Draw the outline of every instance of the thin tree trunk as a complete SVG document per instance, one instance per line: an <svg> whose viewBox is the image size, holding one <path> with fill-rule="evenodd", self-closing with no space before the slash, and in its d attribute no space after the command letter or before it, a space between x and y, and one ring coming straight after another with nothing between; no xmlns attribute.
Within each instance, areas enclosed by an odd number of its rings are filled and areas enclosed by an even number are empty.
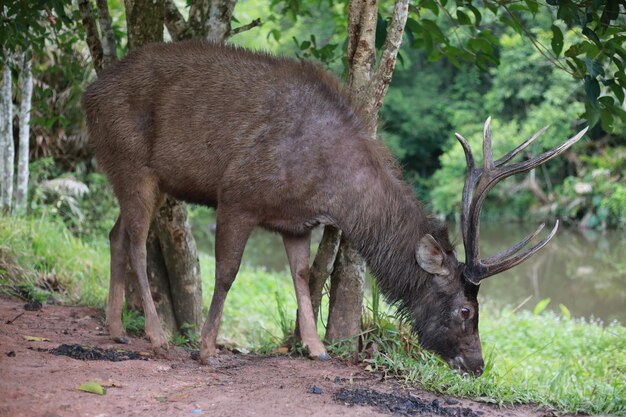
<svg viewBox="0 0 626 417"><path fill-rule="evenodd" d="M101 42L103 55L102 57L103 67L106 67L116 60L117 60L116 49L116 44L110 16L108 6L107 0L96 0L101 34Z"/></svg>
<svg viewBox="0 0 626 417"><path fill-rule="evenodd" d="M81 15L82 23L86 33L86 41L92 58L92 62L94 66L96 73L100 73L103 68L103 51L101 42L99 37L96 23L93 17L93 12L90 0L78 0L78 5Z"/></svg>
<svg viewBox="0 0 626 417"><path fill-rule="evenodd" d="M169 287L172 298L172 306L178 328L182 329L186 325L191 325L197 328L202 324L202 293L198 255L195 241L191 233L185 205L173 199L167 199L161 208L153 224L153 228L159 239L161 253L163 257L169 278Z"/></svg>
<svg viewBox="0 0 626 417"><path fill-rule="evenodd" d="M6 213L10 213L13 193L14 160L15 154L13 135L13 115L12 92L12 79L10 65L10 58L7 58L4 63L2 87L0 94L0 100L2 104L2 118L3 122L0 131L1 143L3 144L2 173L2 193L0 196L0 210Z"/></svg>
<svg viewBox="0 0 626 417"><path fill-rule="evenodd" d="M363 301L363 291L366 267L365 262L358 252L352 248L348 241L342 238L331 279L328 325L326 335L326 339L330 341L346 341L351 343L353 348L356 347L357 337L360 331L360 323Z"/></svg>
<svg viewBox="0 0 626 417"><path fill-rule="evenodd" d="M29 148L30 128L31 104L33 85L33 80L31 68L31 58L29 58L27 53L23 53L22 66L20 74L20 83L21 97L19 127L18 158L17 179L15 201L15 211L23 214L26 210L29 173Z"/></svg>
<svg viewBox="0 0 626 417"><path fill-rule="evenodd" d="M226 40L230 36L232 15L234 8L236 4L236 0L197 0L192 3L189 13L189 25L194 38L204 38L222 41Z"/></svg>

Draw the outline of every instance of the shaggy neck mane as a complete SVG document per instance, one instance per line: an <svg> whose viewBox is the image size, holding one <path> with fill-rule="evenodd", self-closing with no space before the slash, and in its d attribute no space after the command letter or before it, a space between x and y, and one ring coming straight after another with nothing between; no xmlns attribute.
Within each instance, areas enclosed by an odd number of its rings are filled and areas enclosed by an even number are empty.
<svg viewBox="0 0 626 417"><path fill-rule="evenodd" d="M388 151L370 140L373 158L380 162L373 164L374 168L364 186L358 188L351 197L352 202L339 225L348 239L365 259L377 281L379 288L388 301L396 305L401 313L407 313L410 308L420 301L420 296L428 292L421 290L433 277L417 265L415 253L419 240L426 234L431 234L440 244L445 252L451 252L453 248L449 241L447 229L427 214L409 186L400 177L400 173Z"/></svg>

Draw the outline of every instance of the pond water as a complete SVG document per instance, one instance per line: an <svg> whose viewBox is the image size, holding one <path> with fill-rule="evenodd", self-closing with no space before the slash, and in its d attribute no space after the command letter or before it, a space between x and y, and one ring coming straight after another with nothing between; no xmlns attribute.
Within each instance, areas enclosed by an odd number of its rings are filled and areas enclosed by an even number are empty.
<svg viewBox="0 0 626 417"><path fill-rule="evenodd" d="M573 317L580 317L601 319L606 323L616 320L626 325L626 232L612 230L601 232L583 231L561 227L550 243L527 261L510 270L485 280L481 285L479 301L498 307L509 306L532 310L540 300L551 298L548 308L559 312L561 304L568 309ZM248 242L244 255L243 263L276 271L286 271L287 261L280 235L257 229ZM483 257L491 255L519 241L537 226L532 224L490 223L484 220L481 224L481 252ZM199 250L213 254L214 236L209 232L197 234ZM195 217L193 230L208 229L206 221L199 222L200 217L210 222L212 215ZM451 237L458 243L457 251L462 258L463 249L459 231L451 231ZM314 236L314 248L321 237L321 230L316 230Z"/></svg>

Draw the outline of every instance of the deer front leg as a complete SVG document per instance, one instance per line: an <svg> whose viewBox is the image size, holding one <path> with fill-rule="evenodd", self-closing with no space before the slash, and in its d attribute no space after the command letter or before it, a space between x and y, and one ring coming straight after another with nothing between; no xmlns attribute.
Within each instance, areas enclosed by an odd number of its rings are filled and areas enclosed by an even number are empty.
<svg viewBox="0 0 626 417"><path fill-rule="evenodd" d="M207 319L202 328L201 337L200 362L206 364L209 358L218 354L216 342L226 297L239 269L244 248L250 234L257 222L249 216L234 213L227 208L218 208L217 213L216 240L216 246L215 250L216 260L215 287Z"/></svg>
<svg viewBox="0 0 626 417"><path fill-rule="evenodd" d="M309 267L310 245L310 234L303 237L296 237L283 235L283 240L287 254L294 284L297 299L298 309L298 320L300 328L300 334L304 345L308 348L310 357L314 359L325 360L331 359L320 339L316 329L316 322L312 307L309 289Z"/></svg>

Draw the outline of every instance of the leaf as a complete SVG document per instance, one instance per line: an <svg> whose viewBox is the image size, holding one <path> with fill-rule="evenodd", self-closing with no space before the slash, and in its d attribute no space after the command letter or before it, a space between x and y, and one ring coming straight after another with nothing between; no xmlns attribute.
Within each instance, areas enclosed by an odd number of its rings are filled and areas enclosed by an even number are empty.
<svg viewBox="0 0 626 417"><path fill-rule="evenodd" d="M406 28L407 28L414 34L420 32L421 32L422 28L420 24L417 21L412 18L408 18L406 24Z"/></svg>
<svg viewBox="0 0 626 417"><path fill-rule="evenodd" d="M50 341L50 339L44 337L30 336L24 335L22 336L25 340L30 341Z"/></svg>
<svg viewBox="0 0 626 417"><path fill-rule="evenodd" d="M582 33L595 43L599 47L601 48L602 46L600 39L594 31L587 27L583 27Z"/></svg>
<svg viewBox="0 0 626 417"><path fill-rule="evenodd" d="M460 25L470 25L472 24L470 19L468 15L464 12L462 10L458 10L458 8L456 12L457 19Z"/></svg>
<svg viewBox="0 0 626 417"><path fill-rule="evenodd" d="M595 107L593 107L588 103L586 103L585 106L586 109L585 114L585 118L587 121L590 127L591 127L595 126L598 122L600 118L600 109Z"/></svg>
<svg viewBox="0 0 626 417"><path fill-rule="evenodd" d="M568 57L574 57L579 55L583 53L584 51L584 47L582 44L578 43L569 47L567 51L566 51L564 55Z"/></svg>
<svg viewBox="0 0 626 417"><path fill-rule="evenodd" d="M425 8L429 10L436 16L438 16L439 12L439 8L437 5L434 0L423 0L420 2L420 6Z"/></svg>
<svg viewBox="0 0 626 417"><path fill-rule="evenodd" d="M600 115L600 122L603 129L607 132L613 132L614 128L614 124L613 116L609 110L601 110Z"/></svg>
<svg viewBox="0 0 626 417"><path fill-rule="evenodd" d="M106 394L106 390L99 383L95 381L89 381L82 384L78 387L78 390L95 394L100 395L104 395Z"/></svg>
<svg viewBox="0 0 626 417"><path fill-rule="evenodd" d="M545 309L551 301L551 299L550 298L546 298L538 302L533 311L533 315L536 316L540 315Z"/></svg>
<svg viewBox="0 0 626 417"><path fill-rule="evenodd" d="M599 74L600 75L604 76L604 70L601 63L598 61L593 59L585 58L584 61L586 67L588 72L590 76L596 78Z"/></svg>
<svg viewBox="0 0 626 417"><path fill-rule="evenodd" d="M557 58L561 53L563 48L563 35L561 31L557 26L553 25L551 27L553 35L551 42L551 46L554 53Z"/></svg>
<svg viewBox="0 0 626 417"><path fill-rule="evenodd" d="M618 85L615 79L614 79L609 86L609 87L615 96L618 100L619 103L623 103L625 98L625 96L624 89Z"/></svg>
<svg viewBox="0 0 626 417"><path fill-rule="evenodd" d="M537 2L533 0L525 0L525 2L528 7L528 8L533 15L535 15L538 11L539 7Z"/></svg>
<svg viewBox="0 0 626 417"><path fill-rule="evenodd" d="M443 33L437 24L433 20L427 19L422 19L422 25L431 36L433 40L438 42L442 41L445 37Z"/></svg>
<svg viewBox="0 0 626 417"><path fill-rule="evenodd" d="M471 10L474 15L475 19L475 24L474 24L477 28L480 24L482 19L482 16L479 10L474 6L470 4L469 3L466 7Z"/></svg>
<svg viewBox="0 0 626 417"><path fill-rule="evenodd" d="M587 96L587 98L590 104L595 107L597 102L597 99L600 93L600 87L598 81L587 74L585 77L585 89Z"/></svg>
<svg viewBox="0 0 626 417"><path fill-rule="evenodd" d="M569 309L564 305L563 304L559 304L559 307L561 311L561 313L566 320L570 320L571 318L571 314Z"/></svg>

